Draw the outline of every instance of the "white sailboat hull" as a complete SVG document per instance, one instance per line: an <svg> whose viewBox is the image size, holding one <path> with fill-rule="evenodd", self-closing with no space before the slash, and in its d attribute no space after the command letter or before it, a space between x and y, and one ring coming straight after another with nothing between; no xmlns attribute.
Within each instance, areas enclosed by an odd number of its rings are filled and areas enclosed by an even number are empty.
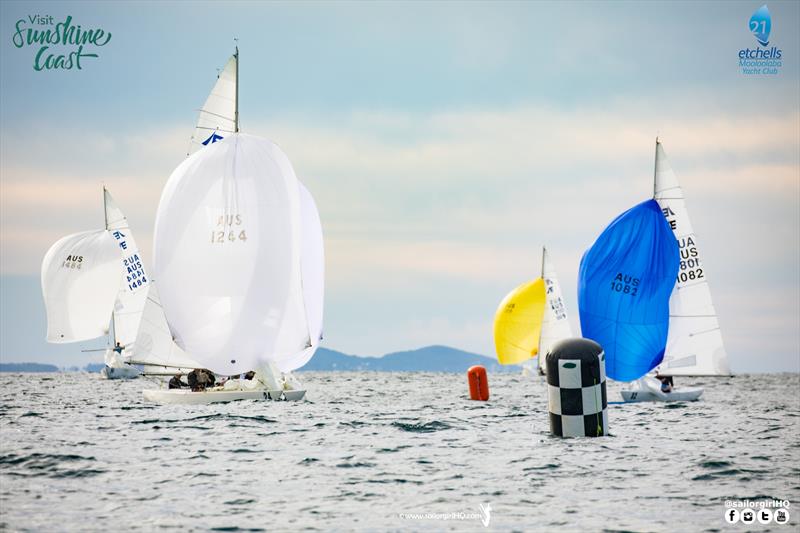
<svg viewBox="0 0 800 533"><path fill-rule="evenodd" d="M698 400L705 390L699 387L691 387L674 389L670 392L662 392L660 389L660 382L654 378L648 377L644 377L633 384L631 388L626 390L622 390L621 394L625 402L662 402L693 401Z"/></svg>
<svg viewBox="0 0 800 533"><path fill-rule="evenodd" d="M245 400L275 400L300 401L305 395L305 390L282 391L278 390L271 391L266 389L250 390L209 390L194 392L184 389L160 389L156 390L143 390L143 396L146 401L162 404L176 404L197 405Z"/></svg>
<svg viewBox="0 0 800 533"><path fill-rule="evenodd" d="M626 390L620 391L625 402L665 402L688 401L693 401L698 400L705 390L702 388L681 388L668 393L637 390Z"/></svg>
<svg viewBox="0 0 800 533"><path fill-rule="evenodd" d="M111 380L118 379L134 379L139 377L139 372L136 368L126 365L122 367L117 367L105 366L100 373L102 378Z"/></svg>

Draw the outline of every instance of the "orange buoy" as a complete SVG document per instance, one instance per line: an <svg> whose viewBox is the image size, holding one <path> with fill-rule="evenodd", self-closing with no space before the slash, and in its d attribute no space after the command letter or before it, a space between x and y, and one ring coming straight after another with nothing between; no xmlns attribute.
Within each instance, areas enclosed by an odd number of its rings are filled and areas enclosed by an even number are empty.
<svg viewBox="0 0 800 533"><path fill-rule="evenodd" d="M486 401L489 399L489 389L486 370L483 366L477 365L469 368L467 372L470 394L471 400Z"/></svg>

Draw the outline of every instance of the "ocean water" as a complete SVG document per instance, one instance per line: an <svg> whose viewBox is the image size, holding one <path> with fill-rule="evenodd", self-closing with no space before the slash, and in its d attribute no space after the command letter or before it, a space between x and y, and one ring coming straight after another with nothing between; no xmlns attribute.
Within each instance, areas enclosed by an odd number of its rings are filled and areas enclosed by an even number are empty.
<svg viewBox="0 0 800 533"><path fill-rule="evenodd" d="M796 531L800 513L800 375L739 376L731 379L678 379L675 383L706 386L704 398L694 403L609 405L610 437L563 439L549 436L545 386L539 377L490 374L491 401L484 403L468 401L465 375L406 373L302 373L309 394L304 402L249 401L207 406L160 406L144 403L140 390L153 385L145 380L111 383L88 373L0 375L0 529L27 531L119 531L132 530L263 531L314 530L417 531L723 531L727 530ZM724 521L725 500L789 499L790 525L729 525ZM619 384L609 383L609 401L619 400ZM480 505L490 506L488 527L484 527Z"/></svg>

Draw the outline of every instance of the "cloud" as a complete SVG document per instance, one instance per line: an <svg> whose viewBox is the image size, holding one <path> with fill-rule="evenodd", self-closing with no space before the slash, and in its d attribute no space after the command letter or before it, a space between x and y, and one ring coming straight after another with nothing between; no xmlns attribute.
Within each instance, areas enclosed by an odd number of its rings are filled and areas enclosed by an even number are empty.
<svg viewBox="0 0 800 533"><path fill-rule="evenodd" d="M491 317L500 298L518 283L537 275L542 243L552 249L575 327L578 321L574 286L581 255L612 217L651 194L654 132L659 132L684 190L709 265L723 327L732 326L730 351L742 361L758 344L751 339L770 337L770 350L787 354L795 349L800 311L790 305L772 306L767 302L797 294L800 153L799 113L730 113L713 110L705 113L676 97L667 120L645 100L617 102L614 107L564 109L526 104L512 108L420 113L363 111L341 116L311 118L292 114L253 124L250 132L277 139L320 206L326 241L328 302L326 334L340 349L365 354L445 342L484 353L491 352ZM1 273L36 275L44 251L63 234L97 227L102 219L99 182L105 182L130 220L141 249L148 260L156 208L163 184L186 150L191 129L168 124L119 135L101 131L78 138L40 125L4 138L0 168ZM754 306L727 297L745 282Z"/></svg>

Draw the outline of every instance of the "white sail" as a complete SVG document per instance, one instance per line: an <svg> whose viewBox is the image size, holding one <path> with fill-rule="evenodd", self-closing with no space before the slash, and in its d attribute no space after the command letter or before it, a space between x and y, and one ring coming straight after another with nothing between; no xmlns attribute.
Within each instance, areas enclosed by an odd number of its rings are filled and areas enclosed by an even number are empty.
<svg viewBox="0 0 800 533"><path fill-rule="evenodd" d="M134 342L147 295L147 289L149 282L149 278L145 270L141 256L125 216L116 204L108 191L104 187L104 196L106 220L106 226L109 232L118 244L121 255L121 274L122 278L115 304L113 321L115 341L120 343L122 347L128 346ZM110 366L118 366L115 362Z"/></svg>
<svg viewBox="0 0 800 533"><path fill-rule="evenodd" d="M237 88L238 50L228 61L219 76L211 92L199 113L198 122L192 137L189 153L191 154L203 147L214 143L237 131L236 102Z"/></svg>
<svg viewBox="0 0 800 533"><path fill-rule="evenodd" d="M148 287L146 300L135 342L127 360L128 363L147 365L151 367L160 367L168 372L177 371L181 368L186 369L202 368L202 366L191 358L175 344L168 326L158 294L155 283L151 282Z"/></svg>
<svg viewBox="0 0 800 533"><path fill-rule="evenodd" d="M311 194L303 184L298 182L300 194L302 231L301 258L303 298L309 327L311 345L300 352L284 360L278 361L276 365L281 372L289 372L305 365L313 356L319 346L322 337L324 293L324 243L321 222L316 204Z"/></svg>
<svg viewBox="0 0 800 533"><path fill-rule="evenodd" d="M158 207L154 236L154 266L163 308L175 342L203 367L223 375L233 375L255 369L268 362L280 364L313 345L304 303L301 268L302 217L299 184L288 158L276 145L267 140L243 134L234 134L194 154L177 167L167 182Z"/></svg>
<svg viewBox="0 0 800 533"><path fill-rule="evenodd" d="M707 279L708 273L700 254L696 236L693 230L685 203L684 194L660 144L657 140L656 152L654 199L658 202L675 235L679 245L681 261L678 276L670 301L670 318L668 338L664 359L657 371L664 375L730 375L730 369Z"/></svg>
<svg viewBox="0 0 800 533"><path fill-rule="evenodd" d="M56 242L45 255L42 265L41 279L48 324L47 341L53 343L68 343L96 338L108 333L109 323L120 281L120 260L119 249L113 236L107 230L97 230L69 235Z"/></svg>
<svg viewBox="0 0 800 533"><path fill-rule="evenodd" d="M538 366L546 373L546 356L554 344L562 340L573 336L560 286L553 266L545 249L543 249L542 270L542 276L545 282L546 301L539 345Z"/></svg>

